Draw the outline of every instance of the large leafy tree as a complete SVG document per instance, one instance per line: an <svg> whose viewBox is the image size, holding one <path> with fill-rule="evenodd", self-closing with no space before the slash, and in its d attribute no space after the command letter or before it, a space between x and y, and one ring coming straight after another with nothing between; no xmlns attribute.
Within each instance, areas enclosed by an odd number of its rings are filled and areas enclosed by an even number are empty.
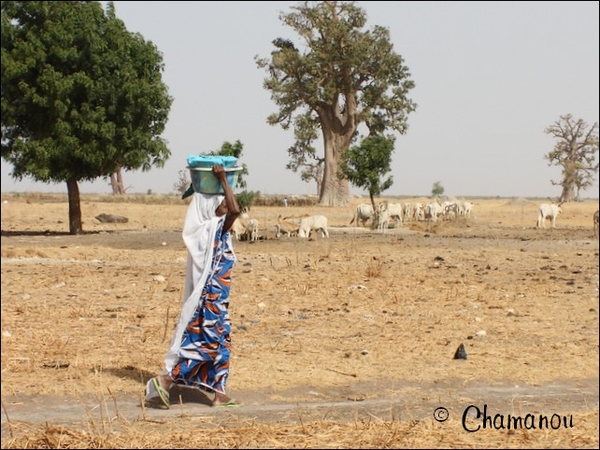
<svg viewBox="0 0 600 450"><path fill-rule="evenodd" d="M144 40L141 35L128 32L122 21L116 18L114 7L111 1L105 11L99 1L2 1L2 58L1 81L2 158L13 165L11 176L18 179L28 176L37 181L52 183L66 182L69 202L69 233L75 234L83 233L78 182L109 176L123 169L149 171L153 166L162 167L170 155L166 142L160 137L165 127L172 100L162 79L162 56L153 44Z"/></svg>
<svg viewBox="0 0 600 450"><path fill-rule="evenodd" d="M376 210L374 197L379 195L393 185L393 176L389 176L384 180L385 175L391 171L390 166L391 158L394 148L395 138L391 135L387 136L381 135L370 135L362 140L360 144L351 146L345 153L340 168L345 177L355 186L363 188L368 191L373 209Z"/></svg>
<svg viewBox="0 0 600 450"><path fill-rule="evenodd" d="M408 97L408 93L415 86L402 57L393 50L388 29L376 25L370 30L364 30L367 20L365 12L353 2L324 1L320 2L302 2L289 13L280 15L280 20L295 31L303 41L303 50L299 49L288 39L278 38L273 41L274 48L270 59L255 57L256 65L269 74L264 80L264 88L271 92L271 97L280 110L267 118L270 125L279 125L286 130L293 125L296 141L288 150L291 160L287 167L295 171L302 170L302 179L319 181L319 204L326 206L342 206L349 202L349 182L339 169L345 152L352 143L361 124L368 124L370 129L380 133L390 129L404 134L408 128L407 121L408 114L416 109L416 105ZM312 144L318 136L319 128L323 139L323 152L321 156Z"/></svg>
<svg viewBox="0 0 600 450"><path fill-rule="evenodd" d="M596 158L599 150L598 133L598 122L590 126L581 119L575 120L570 113L562 116L553 124L545 129L546 133L557 139L553 150L544 156L550 165L561 166L562 179L558 181L551 180L551 184L563 187L558 203L570 202L578 199L581 190L585 190L593 184L594 176L599 171L599 164Z"/></svg>

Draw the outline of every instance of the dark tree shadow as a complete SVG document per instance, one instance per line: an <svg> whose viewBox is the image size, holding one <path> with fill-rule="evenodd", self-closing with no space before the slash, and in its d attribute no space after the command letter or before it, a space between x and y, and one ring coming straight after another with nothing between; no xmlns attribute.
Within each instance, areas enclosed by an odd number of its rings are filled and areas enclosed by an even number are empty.
<svg viewBox="0 0 600 450"><path fill-rule="evenodd" d="M46 231L23 231L15 230L13 231L1 230L1 236L11 237L28 236L69 236L92 235L97 235L101 233L107 234L113 233L113 231L101 230L103 231L85 231L76 235L73 235L68 232L56 231L44 230Z"/></svg>

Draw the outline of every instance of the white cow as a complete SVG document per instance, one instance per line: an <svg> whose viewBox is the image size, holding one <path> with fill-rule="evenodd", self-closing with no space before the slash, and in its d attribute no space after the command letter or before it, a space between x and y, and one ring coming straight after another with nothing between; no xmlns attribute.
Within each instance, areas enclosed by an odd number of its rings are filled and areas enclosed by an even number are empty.
<svg viewBox="0 0 600 450"><path fill-rule="evenodd" d="M391 216L389 210L383 208L379 208L376 214L376 218L375 220L377 232L378 231L382 233L386 233L389 227L389 223Z"/></svg>
<svg viewBox="0 0 600 450"><path fill-rule="evenodd" d="M236 241L240 241L245 233L246 229L245 225L239 218L234 221L231 231L233 236L235 237Z"/></svg>
<svg viewBox="0 0 600 450"><path fill-rule="evenodd" d="M416 221L419 221L424 220L424 212L425 206L423 203L417 202L415 204L413 216Z"/></svg>
<svg viewBox="0 0 600 450"><path fill-rule="evenodd" d="M246 240L253 242L258 240L259 225L259 221L256 219L249 219L246 225L245 236L246 234Z"/></svg>
<svg viewBox="0 0 600 450"><path fill-rule="evenodd" d="M463 201L461 206L462 206L460 210L461 215L468 218L470 217L473 206L473 203L469 201Z"/></svg>
<svg viewBox="0 0 600 450"><path fill-rule="evenodd" d="M286 220L279 215L276 225L275 224L276 230L276 237L279 238L283 234L289 237L292 236L297 236L299 229L299 221Z"/></svg>
<svg viewBox="0 0 600 450"><path fill-rule="evenodd" d="M322 215L315 215L301 219L298 232L298 237L305 238L309 238L312 230L320 230L322 238L329 237L328 228L328 220L326 216Z"/></svg>
<svg viewBox="0 0 600 450"><path fill-rule="evenodd" d="M245 240L250 241L254 241L258 240L259 226L259 221L256 219L250 218L246 212L236 219L233 225L231 230L232 234L237 241Z"/></svg>
<svg viewBox="0 0 600 450"><path fill-rule="evenodd" d="M368 204L358 204L356 207L355 213L350 223L351 224L355 222L358 226L360 220L363 227L365 226L367 221L370 220L375 221L375 216L372 205Z"/></svg>
<svg viewBox="0 0 600 450"><path fill-rule="evenodd" d="M402 203L389 203L386 201L384 201L379 209L382 211L387 211L389 215L388 221L391 219L395 219L398 224L402 225Z"/></svg>
<svg viewBox="0 0 600 450"><path fill-rule="evenodd" d="M461 206L456 202L446 202L442 205L443 207L443 217L446 219L456 219L461 213Z"/></svg>
<svg viewBox="0 0 600 450"><path fill-rule="evenodd" d="M424 218L428 220L429 221L437 221L438 217L444 212L442 205L436 202L432 202L427 204L426 203L424 210Z"/></svg>
<svg viewBox="0 0 600 450"><path fill-rule="evenodd" d="M537 222L537 228L545 228L545 220L550 218L551 222L552 228L555 228L555 222L558 214L562 213L562 209L560 208L560 204L549 204L545 203L541 204L538 211L539 211Z"/></svg>
<svg viewBox="0 0 600 450"><path fill-rule="evenodd" d="M403 208L403 218L404 222L409 222L411 219L411 204L407 202L408 203L404 203Z"/></svg>

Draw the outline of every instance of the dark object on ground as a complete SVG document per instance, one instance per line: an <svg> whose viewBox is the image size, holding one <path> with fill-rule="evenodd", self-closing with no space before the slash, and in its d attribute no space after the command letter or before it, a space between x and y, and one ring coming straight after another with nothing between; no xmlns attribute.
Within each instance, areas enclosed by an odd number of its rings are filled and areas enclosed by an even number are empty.
<svg viewBox="0 0 600 450"><path fill-rule="evenodd" d="M462 359L466 360L467 358L467 354L465 349L464 344L461 343L459 347L457 349L454 355L454 358L452 359Z"/></svg>
<svg viewBox="0 0 600 450"><path fill-rule="evenodd" d="M95 218L101 222L104 223L125 223L129 222L127 217L103 213L98 215Z"/></svg>

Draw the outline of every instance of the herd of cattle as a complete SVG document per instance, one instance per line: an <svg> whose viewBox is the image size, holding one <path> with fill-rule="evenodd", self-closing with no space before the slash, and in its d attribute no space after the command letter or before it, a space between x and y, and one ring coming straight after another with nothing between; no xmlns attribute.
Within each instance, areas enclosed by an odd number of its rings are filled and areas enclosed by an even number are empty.
<svg viewBox="0 0 600 450"><path fill-rule="evenodd" d="M305 215L297 217L286 217L284 218L280 215L275 226L275 232L277 239L284 235L291 237L309 238L313 231L320 231L322 238L329 237L328 224L328 220L326 216L322 215ZM241 218L235 220L232 230L233 234L238 241L242 240L255 241L259 239L259 223L257 219L248 217L248 214L243 214Z"/></svg>
<svg viewBox="0 0 600 450"><path fill-rule="evenodd" d="M466 219L470 218L474 204L469 201L434 201L430 203L391 203L387 201L376 203L375 208L370 204L363 203L357 205L349 225L367 227L368 224L371 229L384 233L391 227L396 227L412 221L422 221L435 222L439 220ZM316 215L290 216L286 217L279 216L275 225L275 235L278 239L282 236L305 238L309 238L312 232L320 232L322 238L329 237L327 216L320 214ZM233 235L237 240L255 241L260 239L260 224L258 220L245 214L236 220L232 229ZM546 220L550 220L552 229L556 227L556 219L562 211L560 204L548 203L542 203L538 209L537 228L546 228ZM594 214L594 234L598 236L598 209Z"/></svg>
<svg viewBox="0 0 600 450"><path fill-rule="evenodd" d="M449 219L461 217L469 218L473 207L473 203L468 201L440 202L437 201L425 204L417 202L413 205L410 203L391 203L385 201L375 205L375 210L371 204L361 204L357 205L354 215L350 223L360 224L364 227L368 221L371 221L372 227L382 232L389 228L389 225L393 222L400 226L403 222L416 221L436 221L439 219Z"/></svg>

